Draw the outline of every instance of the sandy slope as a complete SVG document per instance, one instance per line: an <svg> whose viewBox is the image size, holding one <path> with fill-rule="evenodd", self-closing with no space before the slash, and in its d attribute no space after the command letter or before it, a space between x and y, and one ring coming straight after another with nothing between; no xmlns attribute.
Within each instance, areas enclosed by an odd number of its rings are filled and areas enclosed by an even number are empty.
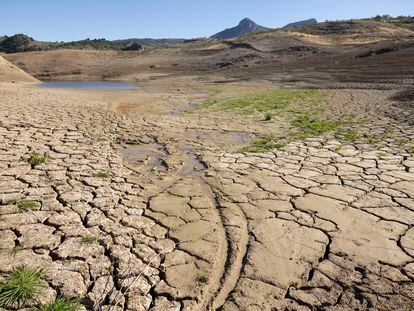
<svg viewBox="0 0 414 311"><path fill-rule="evenodd" d="M39 82L39 81L21 69L7 61L2 57L0 55L0 82Z"/></svg>

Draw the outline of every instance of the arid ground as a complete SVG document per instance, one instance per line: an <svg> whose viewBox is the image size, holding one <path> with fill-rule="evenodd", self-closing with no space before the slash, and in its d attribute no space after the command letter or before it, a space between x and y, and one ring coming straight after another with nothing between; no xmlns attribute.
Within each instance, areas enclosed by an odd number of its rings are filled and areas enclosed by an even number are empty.
<svg viewBox="0 0 414 311"><path fill-rule="evenodd" d="M36 296L20 305L4 305L0 310L27 310L60 297L79 299L87 310L173 311L177 310L414 310L414 116L414 32L408 28L379 25L375 22L355 22L332 29L323 25L301 31L270 31L227 41L203 40L140 52L85 51L64 50L10 54L2 56L40 80L96 80L105 79L138 82L138 89L125 91L91 91L43 89L14 73L0 82L0 270L4 282L19 267L42 268L42 286Z"/></svg>

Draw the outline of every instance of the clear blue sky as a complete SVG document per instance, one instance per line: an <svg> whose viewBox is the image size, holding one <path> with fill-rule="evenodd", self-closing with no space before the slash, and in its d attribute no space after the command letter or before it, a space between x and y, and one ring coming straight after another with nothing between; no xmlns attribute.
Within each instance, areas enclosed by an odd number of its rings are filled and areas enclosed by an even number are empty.
<svg viewBox="0 0 414 311"><path fill-rule="evenodd" d="M18 33L24 33L30 35L39 40L58 41L77 40L87 38L99 38L116 39L136 37L150 37L157 38L174 37L187 38L203 36L209 36L225 28L232 27L245 17L249 17L259 24L269 27L280 27L290 22L314 17L321 21L335 19L343 19L369 17L377 14L404 15L414 15L414 0L0 0L0 34L11 35Z"/></svg>

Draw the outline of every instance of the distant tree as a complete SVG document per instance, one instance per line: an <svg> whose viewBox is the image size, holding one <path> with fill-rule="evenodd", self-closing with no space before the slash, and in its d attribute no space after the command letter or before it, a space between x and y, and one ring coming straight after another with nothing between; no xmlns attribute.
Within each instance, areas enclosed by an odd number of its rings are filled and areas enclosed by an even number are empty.
<svg viewBox="0 0 414 311"><path fill-rule="evenodd" d="M139 51L144 49L143 46L137 43L133 43L128 45L121 50L125 51Z"/></svg>

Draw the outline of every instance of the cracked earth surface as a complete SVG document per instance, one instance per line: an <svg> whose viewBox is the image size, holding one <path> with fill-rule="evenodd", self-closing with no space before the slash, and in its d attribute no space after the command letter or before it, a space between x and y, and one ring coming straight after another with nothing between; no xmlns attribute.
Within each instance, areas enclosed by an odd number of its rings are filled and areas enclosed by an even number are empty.
<svg viewBox="0 0 414 311"><path fill-rule="evenodd" d="M371 134L381 134L393 129L395 136L383 138L379 145L374 146L358 140L345 143L330 137L291 142L286 147L263 154L234 153L230 148L257 133L254 122L241 117L211 114L211 119L198 114L157 115L133 113L128 115L107 111L99 98L91 95L0 85L0 247L0 273L6 273L21 265L43 267L48 280L48 287L38 299L45 303L58 295L83 299L88 310L410 310L414 309L414 156L403 144L414 141L413 112L387 102L387 91L333 91L331 112L339 113L344 109L350 109L369 118L359 126ZM33 151L46 156L46 164L32 165L26 161ZM36 207L27 211L17 204L22 200L36 201ZM86 236L96 237L96 242L86 243ZM106 179L98 172L109 172ZM385 104L378 109L378 101Z"/></svg>

